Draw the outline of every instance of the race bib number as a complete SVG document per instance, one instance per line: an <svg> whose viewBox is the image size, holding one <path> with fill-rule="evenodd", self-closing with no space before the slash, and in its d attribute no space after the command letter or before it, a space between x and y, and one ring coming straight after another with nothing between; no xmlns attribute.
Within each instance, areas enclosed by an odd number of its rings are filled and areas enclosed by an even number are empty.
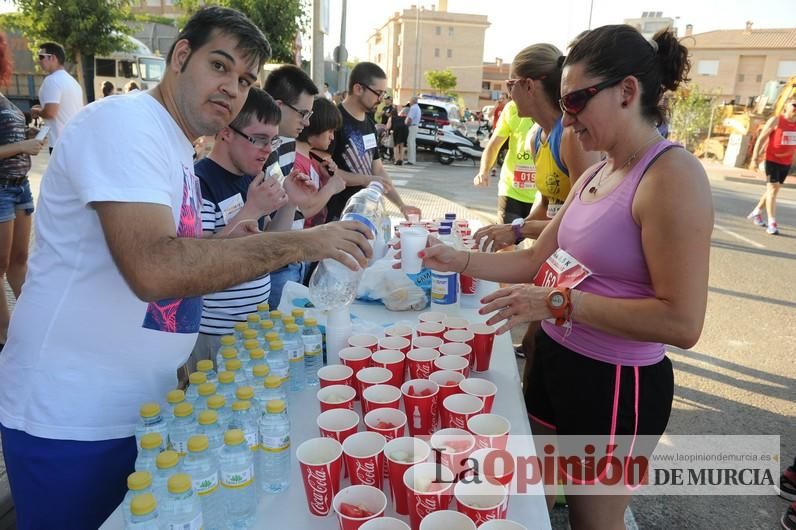
<svg viewBox="0 0 796 530"><path fill-rule="evenodd" d="M513 182L513 187L516 189L529 189L534 188L535 184L536 170L535 166L526 164L517 164L514 169Z"/></svg>
<svg viewBox="0 0 796 530"><path fill-rule="evenodd" d="M222 216L227 225L244 206L244 202L240 193L239 193L220 202L219 203L219 209L221 210Z"/></svg>
<svg viewBox="0 0 796 530"><path fill-rule="evenodd" d="M796 146L796 131L783 131L781 139L781 144L784 146Z"/></svg>
<svg viewBox="0 0 796 530"><path fill-rule="evenodd" d="M548 204L546 215L550 219L554 218L555 216L560 210L563 205L563 201L559 201L551 199Z"/></svg>
<svg viewBox="0 0 796 530"><path fill-rule="evenodd" d="M375 134L372 133L362 136L364 146L366 150L375 149L377 145Z"/></svg>
<svg viewBox="0 0 796 530"><path fill-rule="evenodd" d="M545 287L565 287L573 289L592 274L592 272L567 252L559 248L549 257L539 270L533 280L534 285Z"/></svg>

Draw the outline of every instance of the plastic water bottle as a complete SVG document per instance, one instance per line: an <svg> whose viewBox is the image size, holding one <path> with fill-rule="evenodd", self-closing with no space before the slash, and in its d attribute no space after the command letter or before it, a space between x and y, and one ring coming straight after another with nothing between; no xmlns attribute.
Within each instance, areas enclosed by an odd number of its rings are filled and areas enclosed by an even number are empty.
<svg viewBox="0 0 796 530"><path fill-rule="evenodd" d="M287 324L295 324L295 317L291 314L289 315L284 315L282 318L283 325L286 329Z"/></svg>
<svg viewBox="0 0 796 530"><path fill-rule="evenodd" d="M125 511L125 519L129 513L130 515L126 525L126 530L162 530L159 515L157 508L157 502L154 495L150 492L145 492L134 497L131 502L128 510Z"/></svg>
<svg viewBox="0 0 796 530"><path fill-rule="evenodd" d="M225 367L226 371L233 374L233 382L236 387L243 386L248 384L248 379L242 365L242 361L239 359L232 359L226 362Z"/></svg>
<svg viewBox="0 0 796 530"><path fill-rule="evenodd" d="M270 313L270 306L267 302L265 303L258 304L256 309L261 321L266 320L270 318L269 311Z"/></svg>
<svg viewBox="0 0 796 530"><path fill-rule="evenodd" d="M183 471L191 476L193 492L199 497L204 521L204 530L222 530L224 526L224 501L222 497L222 492L219 487L219 473L218 452L210 449L208 437L204 435L196 435L189 440L188 447L189 451L183 462Z"/></svg>
<svg viewBox="0 0 796 530"><path fill-rule="evenodd" d="M167 481L173 475L181 471L179 455L175 451L167 450L160 453L156 459L156 470L152 479L152 490L157 499L164 499L167 492Z"/></svg>
<svg viewBox="0 0 796 530"><path fill-rule="evenodd" d="M250 356L250 360L247 367L245 367L246 376L251 384L256 387L253 381L254 375L254 368L259 365L268 367L265 357L265 351L259 347L255 349L249 351Z"/></svg>
<svg viewBox="0 0 796 530"><path fill-rule="evenodd" d="M290 391L296 392L304 390L306 382L304 352L304 348L299 331L299 327L293 323L286 324L286 331L283 341L283 346L288 355L289 365L289 369Z"/></svg>
<svg viewBox="0 0 796 530"><path fill-rule="evenodd" d="M220 456L220 475L225 505L226 518L229 528L249 528L253 523L256 506L256 487L254 481L254 466L253 453L247 446L243 432L237 428L226 432L224 438L225 444Z"/></svg>
<svg viewBox="0 0 796 530"><path fill-rule="evenodd" d="M186 473L177 473L168 479L168 493L161 506L161 523L164 528L186 530L203 530L203 514L200 500L193 490L191 476Z"/></svg>
<svg viewBox="0 0 796 530"><path fill-rule="evenodd" d="M267 348L269 352L271 348L270 343L278 340L282 340L282 333L285 331L280 332L273 330L265 334L265 338L263 344L264 348ZM276 326L275 322L273 325Z"/></svg>
<svg viewBox="0 0 796 530"><path fill-rule="evenodd" d="M199 385L198 390L198 396L194 404L194 413L198 414L202 411L207 409L207 401L209 397L215 394L217 390L217 388L215 384L209 382Z"/></svg>
<svg viewBox="0 0 796 530"><path fill-rule="evenodd" d="M204 373L208 383L217 383L217 374L214 368L213 361L209 359L205 359L197 362L197 371Z"/></svg>
<svg viewBox="0 0 796 530"><path fill-rule="evenodd" d="M459 297L459 274L451 271L448 272L432 271L431 304L436 310L447 312L458 307ZM455 246L451 234L451 230L449 226L444 225L439 227L439 237L442 242L451 246Z"/></svg>
<svg viewBox="0 0 796 530"><path fill-rule="evenodd" d="M290 427L284 400L272 400L267 403L266 412L261 418L259 426L260 454L262 472L260 482L262 490L269 493L278 493L284 491L289 486L290 462Z"/></svg>
<svg viewBox="0 0 796 530"><path fill-rule="evenodd" d="M270 370L267 364L254 366L252 373L251 384L254 390L255 399L260 405L261 408L266 401L264 400L265 390L265 379L270 374Z"/></svg>
<svg viewBox="0 0 796 530"><path fill-rule="evenodd" d="M220 337L219 342L219 346L216 357L218 358L220 356L220 352L226 348L237 348L238 343L242 341L242 333L248 328L245 323L237 323L236 326L239 324L243 324L242 328L239 332L236 327L235 335L224 335ZM217 362L217 366L221 365Z"/></svg>
<svg viewBox="0 0 796 530"><path fill-rule="evenodd" d="M262 403L267 403L272 400L283 400L287 406L287 392L285 388L284 382L280 377L273 375L266 376Z"/></svg>
<svg viewBox="0 0 796 530"><path fill-rule="evenodd" d="M168 392L166 396L167 406L163 409L162 414L164 421L166 421L167 425L170 425L174 417L173 411L175 406L180 403L185 401L185 392L179 389L175 389Z"/></svg>
<svg viewBox="0 0 796 530"><path fill-rule="evenodd" d="M205 373L199 371L195 371L189 375L189 385L185 392L185 401L189 403L193 404L198 396L198 389L199 385L207 382L207 377Z"/></svg>
<svg viewBox="0 0 796 530"><path fill-rule="evenodd" d="M252 410L250 401L235 401L232 405L232 415L228 429L237 429L242 431L246 440L247 446L251 451L256 451L258 446L257 429L257 422Z"/></svg>
<svg viewBox="0 0 796 530"><path fill-rule="evenodd" d="M240 360L244 363L244 367L248 365L251 361L251 352L258 349L262 349L261 343L257 337L252 339L248 339L244 341L244 348L243 352L240 352L239 355Z"/></svg>
<svg viewBox="0 0 796 530"><path fill-rule="evenodd" d="M235 400L235 391L237 387L235 380L235 373L228 371L219 372L219 382L217 386L217 394L222 395L226 400L228 404Z"/></svg>
<svg viewBox="0 0 796 530"><path fill-rule="evenodd" d="M260 342L262 347L267 348L267 344L266 335L274 329L274 322L269 319L265 320L260 320L260 329L258 333L258 338Z"/></svg>
<svg viewBox="0 0 796 530"><path fill-rule="evenodd" d="M223 440L224 430L218 422L218 416L214 410L206 410L199 414L197 431L199 435L203 435L207 437L210 452L218 457L223 446Z"/></svg>
<svg viewBox="0 0 796 530"><path fill-rule="evenodd" d="M152 492L152 475L150 471L136 470L136 472L130 474L127 479L127 485L128 491L125 496L122 503L122 512L128 525L132 520L131 505L133 498L142 494Z"/></svg>
<svg viewBox="0 0 796 530"><path fill-rule="evenodd" d="M227 361L238 358L238 349L234 347L222 347L219 351L216 361L216 365L219 367L219 371L222 371Z"/></svg>
<svg viewBox="0 0 796 530"><path fill-rule="evenodd" d="M276 340L269 343L270 350L268 357L268 362L271 374L280 377L285 382L287 382L289 377L289 363L287 353L284 347L282 340Z"/></svg>
<svg viewBox="0 0 796 530"><path fill-rule="evenodd" d="M152 432L144 435L141 440L140 447L134 466L135 471L147 471L154 474L156 468L156 459L158 454L160 454L163 443L160 433Z"/></svg>
<svg viewBox="0 0 796 530"><path fill-rule="evenodd" d="M283 316L281 310L272 310L269 314L270 320L272 320L274 325L274 331L281 333L284 329L282 322L282 318Z"/></svg>
<svg viewBox="0 0 796 530"><path fill-rule="evenodd" d="M161 410L159 404L153 402L144 404L140 408L140 418L135 430L136 444L140 447L142 436L150 432L156 432L160 434L162 442L161 449L165 449L168 438L168 424L162 419Z"/></svg>
<svg viewBox="0 0 796 530"><path fill-rule="evenodd" d="M231 409L226 404L226 399L224 395L217 394L208 398L208 410L216 412L218 424L223 431L226 431L231 417Z"/></svg>
<svg viewBox="0 0 796 530"><path fill-rule="evenodd" d="M246 316L248 328L249 329L257 331L259 328L260 317L258 313L252 313Z"/></svg>
<svg viewBox="0 0 796 530"><path fill-rule="evenodd" d="M302 327L304 326L305 314L305 310L298 308L294 308L291 313L297 326Z"/></svg>
<svg viewBox="0 0 796 530"><path fill-rule="evenodd" d="M249 401L251 405L250 413L255 413L255 411L259 410L259 401L256 401L255 396L254 387L247 385L238 387L236 391L236 399L239 401ZM258 417L254 418L258 420Z"/></svg>
<svg viewBox="0 0 796 530"><path fill-rule="evenodd" d="M197 425L193 411L193 406L189 403L182 402L175 407L175 417L173 422L169 431L169 442L172 450L183 456L187 453L187 445L189 438L197 433Z"/></svg>
<svg viewBox="0 0 796 530"><path fill-rule="evenodd" d="M248 325L246 321L241 321L237 322L233 325L233 336L236 344L237 343L242 340L242 334L244 330L248 329Z"/></svg>
<svg viewBox="0 0 796 530"><path fill-rule="evenodd" d="M323 364L322 353L322 347L323 339L322 334L317 325L317 319L309 317L304 320L304 326L302 332L302 341L304 349L304 362L305 366L306 386L315 387L319 386L318 371Z"/></svg>

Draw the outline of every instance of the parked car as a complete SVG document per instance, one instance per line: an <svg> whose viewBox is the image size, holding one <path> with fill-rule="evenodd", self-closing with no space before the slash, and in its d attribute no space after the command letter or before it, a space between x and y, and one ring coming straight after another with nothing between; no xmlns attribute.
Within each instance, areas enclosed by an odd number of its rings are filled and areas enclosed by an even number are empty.
<svg viewBox="0 0 796 530"><path fill-rule="evenodd" d="M418 103L421 109L421 120L417 135L417 143L418 147L433 151L437 145L437 130L446 127L464 131L461 119L461 114L458 106L444 98L422 97L418 99Z"/></svg>

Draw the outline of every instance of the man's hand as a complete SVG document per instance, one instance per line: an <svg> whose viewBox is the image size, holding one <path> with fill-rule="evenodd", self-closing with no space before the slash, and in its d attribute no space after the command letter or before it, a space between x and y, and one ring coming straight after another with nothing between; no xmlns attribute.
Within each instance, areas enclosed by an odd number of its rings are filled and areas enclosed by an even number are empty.
<svg viewBox="0 0 796 530"><path fill-rule="evenodd" d="M488 249L491 247L492 251L497 251L506 248L515 244L516 238L513 230L511 224L496 224L483 227L474 234L473 239L480 249Z"/></svg>
<svg viewBox="0 0 796 530"><path fill-rule="evenodd" d="M346 184L343 178L339 175L336 175L329 178L329 179L324 186L324 188L329 187L329 188L333 195L341 192L345 190Z"/></svg>
<svg viewBox="0 0 796 530"><path fill-rule="evenodd" d="M363 223L352 221L340 221L326 224L295 233L297 237L307 238L304 248L304 261L318 261L328 258L334 259L353 270L366 267L369 259L372 255L372 247L368 240L374 237Z"/></svg>
<svg viewBox="0 0 796 530"><path fill-rule="evenodd" d="M279 209L288 202L288 196L275 177L270 176L266 177L261 171L252 181L248 187L247 194L246 204L253 208L252 213L257 219Z"/></svg>
<svg viewBox="0 0 796 530"><path fill-rule="evenodd" d="M232 238L241 237L260 233L258 222L252 219L248 219L237 222L223 237Z"/></svg>
<svg viewBox="0 0 796 530"><path fill-rule="evenodd" d="M318 166L322 177L327 180L333 176L337 171L337 166L335 162L329 157L323 157L318 154L318 158L322 158L324 160L318 162Z"/></svg>
<svg viewBox="0 0 796 530"><path fill-rule="evenodd" d="M400 209L401 213L403 214L406 219L408 219L410 214L416 214L421 219L422 215L421 209L415 206L409 205L403 205Z"/></svg>
<svg viewBox="0 0 796 530"><path fill-rule="evenodd" d="M45 142L33 138L33 139L24 140L18 144L20 149L22 153L34 156L38 154L42 148Z"/></svg>
<svg viewBox="0 0 796 530"><path fill-rule="evenodd" d="M317 190L310 177L294 169L285 179L283 183L284 188L290 203L300 209L305 208L310 208Z"/></svg>
<svg viewBox="0 0 796 530"><path fill-rule="evenodd" d="M758 171L759 165L759 161L755 158L754 158L750 161L749 165L749 169L753 171Z"/></svg>
<svg viewBox="0 0 796 530"><path fill-rule="evenodd" d="M489 187L490 182L489 175L485 175L479 172L473 179L473 185L477 187Z"/></svg>

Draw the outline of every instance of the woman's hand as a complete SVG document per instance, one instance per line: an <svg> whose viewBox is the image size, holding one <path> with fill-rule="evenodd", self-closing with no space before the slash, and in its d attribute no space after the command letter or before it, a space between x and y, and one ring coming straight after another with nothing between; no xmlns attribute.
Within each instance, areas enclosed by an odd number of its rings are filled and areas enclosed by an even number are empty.
<svg viewBox="0 0 796 530"><path fill-rule="evenodd" d="M495 313L485 322L489 325L494 325L505 320L503 325L497 329L497 334L505 333L518 325L541 320L552 317L546 303L546 298L552 289L548 287L540 287L528 284L517 284L506 288L500 289L480 300L485 305L479 310L479 314L483 315Z"/></svg>
<svg viewBox="0 0 796 530"><path fill-rule="evenodd" d="M511 224L496 224L483 227L478 230L472 238L478 245L480 249L488 251L498 251L516 244L516 236Z"/></svg>
<svg viewBox="0 0 796 530"><path fill-rule="evenodd" d="M443 243L433 236L429 236L426 248L419 253L419 257L421 257L423 267L441 272L461 272L467 262L467 251L459 251L450 246ZM401 253L399 252L394 256L398 261L392 268L400 268L400 262ZM400 239L393 247L400 250Z"/></svg>

